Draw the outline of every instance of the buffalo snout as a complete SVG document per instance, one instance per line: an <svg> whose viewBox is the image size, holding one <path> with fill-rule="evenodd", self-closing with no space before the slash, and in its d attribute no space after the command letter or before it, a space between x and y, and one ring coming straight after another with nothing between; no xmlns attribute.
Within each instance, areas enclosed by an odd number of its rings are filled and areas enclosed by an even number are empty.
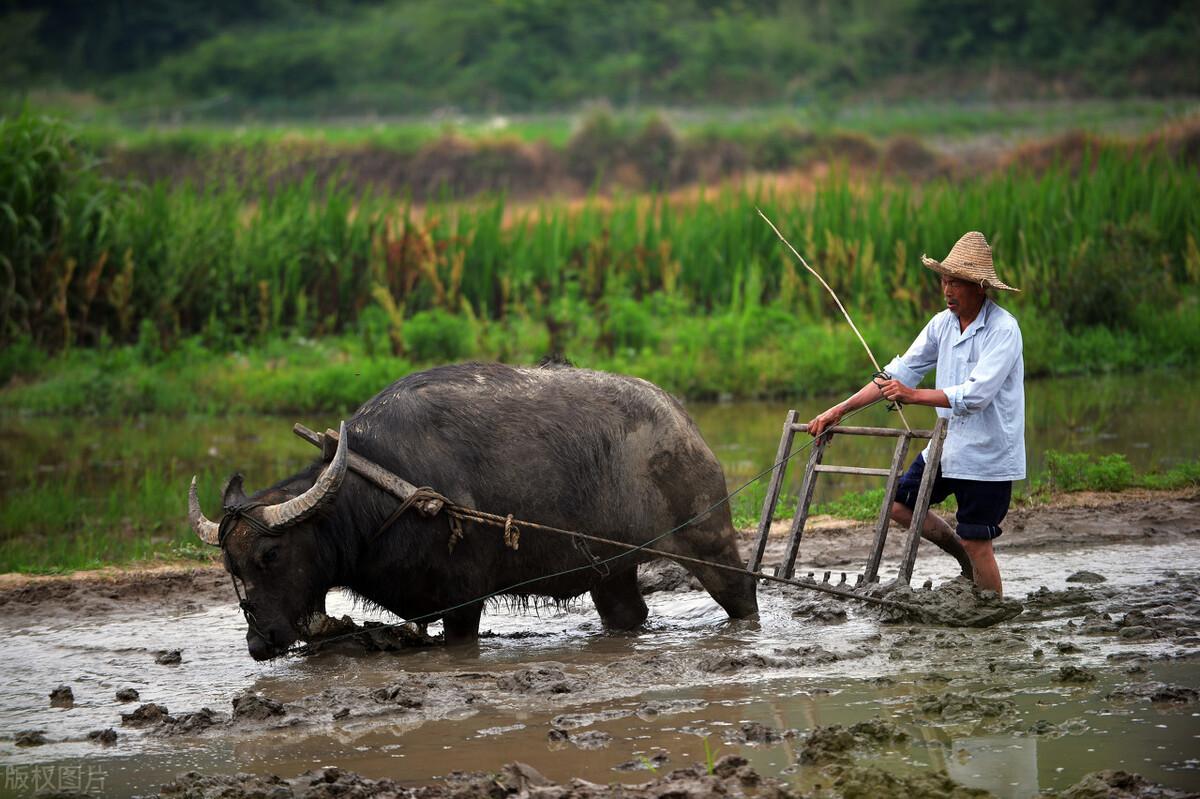
<svg viewBox="0 0 1200 799"><path fill-rule="evenodd" d="M279 646L272 640L275 636L265 637L252 630L247 633L247 641L249 654L257 661L266 661L283 654L286 650L286 646Z"/></svg>

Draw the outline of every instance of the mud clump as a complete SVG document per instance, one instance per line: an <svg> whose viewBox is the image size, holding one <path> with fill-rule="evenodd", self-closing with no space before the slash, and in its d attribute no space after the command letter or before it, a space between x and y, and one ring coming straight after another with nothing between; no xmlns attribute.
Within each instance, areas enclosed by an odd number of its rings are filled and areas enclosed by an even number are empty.
<svg viewBox="0 0 1200 799"><path fill-rule="evenodd" d="M766 746L780 744L786 739L794 738L797 734L795 730L779 731L767 725L757 722L745 722L738 729L728 731L724 734L723 738L726 743L737 744L747 744L757 746Z"/></svg>
<svg viewBox="0 0 1200 799"><path fill-rule="evenodd" d="M684 699L680 700L663 700L646 702L636 708L635 713L640 719L648 721L661 715L668 715L699 710L708 706L708 702L704 700L692 699Z"/></svg>
<svg viewBox="0 0 1200 799"><path fill-rule="evenodd" d="M637 580L640 594L646 595L661 592L682 592L703 590L701 584L684 567L672 561L660 559L639 567Z"/></svg>
<svg viewBox="0 0 1200 799"><path fill-rule="evenodd" d="M1149 781L1137 774L1118 770L1104 770L1086 775L1082 780L1066 789L1058 795L1059 799L1184 799L1197 794L1177 790Z"/></svg>
<svg viewBox="0 0 1200 799"><path fill-rule="evenodd" d="M847 762L851 752L857 749L876 748L909 740L908 734L889 721L876 718L846 727L837 724L815 728L811 731L799 756L800 763L821 764Z"/></svg>
<svg viewBox="0 0 1200 799"><path fill-rule="evenodd" d="M1045 586L1041 586L1036 590L1028 594L1025 601L1027 608L1031 610L1044 611L1077 605L1092 603L1115 595L1111 589L1099 589L1085 588L1072 586L1063 591L1053 591Z"/></svg>
<svg viewBox="0 0 1200 799"><path fill-rule="evenodd" d="M1073 665L1067 665L1060 668L1055 678L1056 682L1071 684L1087 684L1095 682L1097 678L1096 674L1085 668Z"/></svg>
<svg viewBox="0 0 1200 799"><path fill-rule="evenodd" d="M893 623L917 623L976 628L992 626L1020 615L1025 610L1021 602L1001 598L989 591L979 591L968 579L956 578L944 583L933 590L914 590L906 585L895 585L877 589L871 594L902 603L904 607L888 606L880 608L882 621Z"/></svg>
<svg viewBox="0 0 1200 799"><path fill-rule="evenodd" d="M182 661L181 650L175 649L176 650L161 651L155 655L155 663L161 665L179 665Z"/></svg>
<svg viewBox="0 0 1200 799"><path fill-rule="evenodd" d="M698 661L697 666L700 670L709 673L730 674L747 669L762 669L769 668L772 664L763 656L755 653L735 654L715 653L703 657Z"/></svg>
<svg viewBox="0 0 1200 799"><path fill-rule="evenodd" d="M834 777L833 786L842 799L877 799L881 797L905 797L909 799L984 799L994 795L987 791L962 785L943 772L926 773L909 776L894 775L876 766L846 765L835 765L830 768L830 773Z"/></svg>
<svg viewBox="0 0 1200 799"><path fill-rule="evenodd" d="M73 707L74 703L74 697L73 692L70 686L64 684L53 689L49 694L50 703L52 707L69 708Z"/></svg>
<svg viewBox="0 0 1200 799"><path fill-rule="evenodd" d="M1195 689L1189 687L1159 682L1148 682L1124 686L1107 694L1105 698L1111 701L1120 702L1131 702L1145 700L1155 704L1191 704L1200 700L1200 693Z"/></svg>
<svg viewBox="0 0 1200 799"><path fill-rule="evenodd" d="M1000 719L1016 714L1016 705L1010 700L988 698L969 693L959 693L951 691L936 695L922 697L917 702L917 708L922 714L939 718L945 721L972 721L988 719Z"/></svg>
<svg viewBox="0 0 1200 799"><path fill-rule="evenodd" d="M394 652L408 649L434 646L440 643L440 639L427 635L424 628L414 623L392 625L369 621L360 625L347 615L335 619L324 614L318 614L309 619L305 639L308 654L334 649L345 652Z"/></svg>
<svg viewBox="0 0 1200 799"><path fill-rule="evenodd" d="M275 717L285 716L286 711L282 704L274 700L253 694L244 694L236 697L232 700L233 716L235 720L265 721Z"/></svg>
<svg viewBox="0 0 1200 799"><path fill-rule="evenodd" d="M792 616L830 624L844 623L847 619L848 615L845 605L837 600L813 597L808 597L793 608Z"/></svg>
<svg viewBox="0 0 1200 799"><path fill-rule="evenodd" d="M1081 570L1074 573L1066 578L1066 582L1071 583L1085 583L1094 584L1106 582L1107 578L1097 573L1085 570Z"/></svg>
<svg viewBox="0 0 1200 799"><path fill-rule="evenodd" d="M562 694L575 692L580 687L578 681L568 677L561 667L554 666L542 666L521 669L510 675L505 675L498 678L496 684L500 690L539 694Z"/></svg>
<svg viewBox="0 0 1200 799"><path fill-rule="evenodd" d="M371 697L376 703L391 703L406 709L418 709L424 706L423 700L412 697L412 687L405 684L400 684L387 687L382 687L372 692ZM344 708L335 713L334 718L349 716L350 708Z"/></svg>
<svg viewBox="0 0 1200 799"><path fill-rule="evenodd" d="M111 728L107 728L102 730L94 730L87 733L87 740L105 746L110 746L116 743L118 736L117 732Z"/></svg>
<svg viewBox="0 0 1200 799"><path fill-rule="evenodd" d="M568 740L578 748L582 750L596 750L606 748L612 743L613 737L611 734L600 730L589 730L575 735L568 735Z"/></svg>
<svg viewBox="0 0 1200 799"><path fill-rule="evenodd" d="M157 731L166 736L196 734L222 723L225 719L209 708L203 708L199 711L186 713L178 717L167 717Z"/></svg>
<svg viewBox="0 0 1200 799"><path fill-rule="evenodd" d="M136 701L140 698L140 694L136 689L130 688L126 688L116 691L115 696L116 699L121 702L129 702Z"/></svg>
<svg viewBox="0 0 1200 799"><path fill-rule="evenodd" d="M130 714L121 713L121 722L123 726L136 727L143 727L156 725L162 723L168 718L168 707L155 703L148 703L140 706Z"/></svg>
<svg viewBox="0 0 1200 799"><path fill-rule="evenodd" d="M16 733L14 740L14 744L19 747L27 747L40 746L47 743L47 739L44 731L40 730L24 730Z"/></svg>
<svg viewBox="0 0 1200 799"><path fill-rule="evenodd" d="M807 646L788 648L775 650L776 654L784 658L788 666L799 667L808 667L818 665L825 665L847 659L841 655L830 651L819 645L811 645Z"/></svg>

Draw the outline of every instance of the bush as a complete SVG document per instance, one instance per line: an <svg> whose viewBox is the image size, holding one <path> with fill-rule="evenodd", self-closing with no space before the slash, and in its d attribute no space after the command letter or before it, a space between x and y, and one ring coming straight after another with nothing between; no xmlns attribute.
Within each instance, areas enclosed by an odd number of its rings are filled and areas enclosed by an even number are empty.
<svg viewBox="0 0 1200 799"><path fill-rule="evenodd" d="M417 312L404 325L404 337L409 354L418 362L453 361L458 360L472 353L474 349L474 333L468 320L453 316L439 309Z"/></svg>
<svg viewBox="0 0 1200 799"><path fill-rule="evenodd" d="M662 117L656 115L649 121L632 142L630 157L637 167L642 178L650 188L661 189L670 185L675 174L680 147L677 135Z"/></svg>
<svg viewBox="0 0 1200 799"><path fill-rule="evenodd" d="M1096 457L1085 453L1063 453L1048 451L1047 456L1047 474L1050 488L1055 491L1070 492L1089 490L1118 491L1130 487L1134 482L1133 469L1122 454L1114 454Z"/></svg>
<svg viewBox="0 0 1200 799"><path fill-rule="evenodd" d="M1067 269L1060 272L1053 294L1064 325L1071 330L1094 326L1128 329L1133 325L1140 302L1148 299L1156 303L1171 303L1176 297L1171 288L1170 275L1161 263L1156 263L1153 254L1161 249L1158 245L1160 235L1144 216L1137 216L1124 225L1106 224L1098 240L1087 240L1075 251Z"/></svg>
<svg viewBox="0 0 1200 799"><path fill-rule="evenodd" d="M619 348L630 349L636 351L655 346L658 341L658 334L654 320L645 306L630 297L614 296L607 299L608 312L603 328L605 338L609 344L609 351Z"/></svg>
<svg viewBox="0 0 1200 799"><path fill-rule="evenodd" d="M569 174L589 186L610 178L625 153L626 147L625 141L616 119L608 109L600 108L588 114L579 129L567 143L565 155Z"/></svg>
<svg viewBox="0 0 1200 799"><path fill-rule="evenodd" d="M7 346L0 348L0 387L7 385L13 378L18 376L27 377L36 374L44 363L46 359L44 352L35 346L28 336L22 336Z"/></svg>

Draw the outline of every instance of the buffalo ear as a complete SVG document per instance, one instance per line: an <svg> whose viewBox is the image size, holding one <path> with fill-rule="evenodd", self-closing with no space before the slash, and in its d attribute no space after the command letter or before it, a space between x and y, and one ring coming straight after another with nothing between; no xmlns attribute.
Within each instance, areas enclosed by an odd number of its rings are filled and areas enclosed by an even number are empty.
<svg viewBox="0 0 1200 799"><path fill-rule="evenodd" d="M222 503L224 508L227 509L243 504L247 498L243 486L243 476L239 473L234 473L227 481L222 491Z"/></svg>

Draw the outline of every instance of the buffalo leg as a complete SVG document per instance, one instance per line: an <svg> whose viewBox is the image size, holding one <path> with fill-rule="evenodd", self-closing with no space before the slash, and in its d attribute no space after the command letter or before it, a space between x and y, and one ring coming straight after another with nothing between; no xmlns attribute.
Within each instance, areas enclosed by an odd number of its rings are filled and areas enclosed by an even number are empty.
<svg viewBox="0 0 1200 799"><path fill-rule="evenodd" d="M639 627L647 618L648 608L640 593L637 583L637 568L631 568L611 575L596 586L591 592L593 601L605 627L614 630L630 630Z"/></svg>
<svg viewBox="0 0 1200 799"><path fill-rule="evenodd" d="M478 640L480 621L483 609L483 602L478 602L446 613L443 617L445 644L450 645L476 642Z"/></svg>

